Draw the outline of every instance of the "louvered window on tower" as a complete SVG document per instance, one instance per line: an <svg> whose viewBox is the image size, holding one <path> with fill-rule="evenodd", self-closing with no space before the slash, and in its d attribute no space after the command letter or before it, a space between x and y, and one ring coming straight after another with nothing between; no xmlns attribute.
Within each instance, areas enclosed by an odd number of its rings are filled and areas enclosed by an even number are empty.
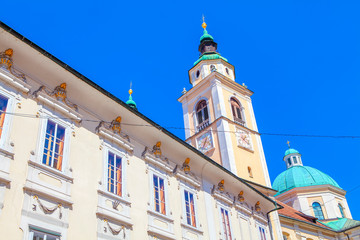
<svg viewBox="0 0 360 240"><path fill-rule="evenodd" d="M230 104L231 102L231 106L233 117L235 122L243 126L245 125L245 120L244 122L241 109L241 105L236 99L232 98L231 97Z"/></svg>
<svg viewBox="0 0 360 240"><path fill-rule="evenodd" d="M203 100L199 102L196 108L196 112L197 120L198 123L197 130L200 131L205 128L209 125L209 118L207 104L205 100Z"/></svg>

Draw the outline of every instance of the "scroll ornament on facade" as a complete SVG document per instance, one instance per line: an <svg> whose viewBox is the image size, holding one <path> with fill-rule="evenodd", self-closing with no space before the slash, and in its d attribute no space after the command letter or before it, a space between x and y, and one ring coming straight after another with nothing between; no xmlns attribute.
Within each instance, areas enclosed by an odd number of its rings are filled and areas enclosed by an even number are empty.
<svg viewBox="0 0 360 240"><path fill-rule="evenodd" d="M242 190L238 195L238 202L239 200L242 204L243 203L245 199L243 195L244 194Z"/></svg>
<svg viewBox="0 0 360 240"><path fill-rule="evenodd" d="M218 184L218 190L221 192L225 191L224 190L224 180L221 180Z"/></svg>
<svg viewBox="0 0 360 240"><path fill-rule="evenodd" d="M63 83L56 87L55 87L53 91L48 91L45 86L41 86L38 90L34 91L33 96L37 97L38 93L43 91L44 92L48 95L52 97L55 97L58 101L62 101L64 103L69 107L75 110L76 111L78 111L78 108L76 104L74 104L68 100L67 95L66 87L67 87L66 83Z"/></svg>
<svg viewBox="0 0 360 240"><path fill-rule="evenodd" d="M26 78L24 74L19 72L18 71L14 69L13 64L12 55L13 57L13 49L10 48L0 53L0 67L4 67L14 76L20 79L25 82L26 82Z"/></svg>

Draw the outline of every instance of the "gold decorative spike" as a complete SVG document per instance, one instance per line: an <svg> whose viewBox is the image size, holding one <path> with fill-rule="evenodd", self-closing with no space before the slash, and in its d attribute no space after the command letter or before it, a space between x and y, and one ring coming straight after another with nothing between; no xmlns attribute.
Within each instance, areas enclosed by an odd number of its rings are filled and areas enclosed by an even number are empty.
<svg viewBox="0 0 360 240"><path fill-rule="evenodd" d="M202 26L204 30L206 29L207 25L205 22L205 18L203 14L202 19L203 21Z"/></svg>
<svg viewBox="0 0 360 240"><path fill-rule="evenodd" d="M190 165L189 167L190 158L186 158L183 164L183 169L186 174L190 172Z"/></svg>
<svg viewBox="0 0 360 240"><path fill-rule="evenodd" d="M112 121L110 126L112 130L116 133L120 134L121 130L121 117L119 116L114 120Z"/></svg>
<svg viewBox="0 0 360 240"><path fill-rule="evenodd" d="M239 191L241 192L238 194L238 199L241 203L244 202L245 198L244 200L243 193L243 191Z"/></svg>
<svg viewBox="0 0 360 240"><path fill-rule="evenodd" d="M159 140L153 147L153 151L152 151L156 157L161 157L162 153L161 152L160 146L161 148L161 143Z"/></svg>
<svg viewBox="0 0 360 240"><path fill-rule="evenodd" d="M287 144L290 149L290 141L287 141Z"/></svg>
<svg viewBox="0 0 360 240"><path fill-rule="evenodd" d="M259 200L255 205L255 210L258 212L262 211L261 210L260 203Z"/></svg>
<svg viewBox="0 0 360 240"><path fill-rule="evenodd" d="M218 190L222 192L223 190L224 192L224 180L221 180L218 184Z"/></svg>

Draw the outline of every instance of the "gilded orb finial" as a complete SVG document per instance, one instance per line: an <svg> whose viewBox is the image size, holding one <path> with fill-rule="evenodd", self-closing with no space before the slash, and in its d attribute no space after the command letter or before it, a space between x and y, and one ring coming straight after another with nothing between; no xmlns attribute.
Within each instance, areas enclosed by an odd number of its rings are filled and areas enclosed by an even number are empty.
<svg viewBox="0 0 360 240"><path fill-rule="evenodd" d="M202 19L203 21L202 26L204 30L206 29L207 25L205 22L205 18L203 14Z"/></svg>
<svg viewBox="0 0 360 240"><path fill-rule="evenodd" d="M128 89L130 90L128 91L131 96L133 92L133 90L132 89Z"/></svg>
<svg viewBox="0 0 360 240"><path fill-rule="evenodd" d="M287 141L287 144L290 149L290 141Z"/></svg>

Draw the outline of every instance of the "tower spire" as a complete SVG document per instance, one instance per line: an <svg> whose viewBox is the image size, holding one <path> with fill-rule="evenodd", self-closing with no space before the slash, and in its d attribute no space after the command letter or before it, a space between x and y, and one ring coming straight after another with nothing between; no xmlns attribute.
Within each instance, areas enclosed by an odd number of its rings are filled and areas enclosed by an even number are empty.
<svg viewBox="0 0 360 240"><path fill-rule="evenodd" d="M128 105L132 108L136 110L137 110L137 106L135 102L134 100L133 102L132 95L133 92L132 87L132 82L130 82L130 88L128 92L129 94L129 98L127 102L125 103Z"/></svg>

